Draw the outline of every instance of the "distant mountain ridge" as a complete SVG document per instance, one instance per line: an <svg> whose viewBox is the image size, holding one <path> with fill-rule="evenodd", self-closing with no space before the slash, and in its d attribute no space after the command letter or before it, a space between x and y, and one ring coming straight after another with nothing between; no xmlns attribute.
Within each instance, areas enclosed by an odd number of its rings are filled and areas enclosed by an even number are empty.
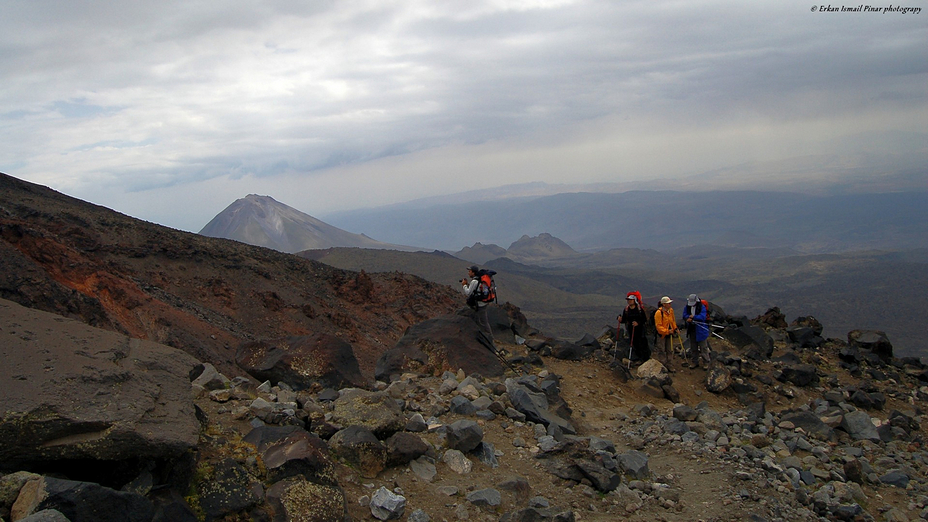
<svg viewBox="0 0 928 522"><path fill-rule="evenodd" d="M772 247L792 249L800 253L830 253L872 249L903 250L928 247L928 190L892 193L815 195L804 193L747 191L682 192L678 191L637 191L618 193L567 193L540 197L437 205L424 208L391 208L367 209L330 215L326 221L346 230L363 230L381 240L403 244L424 245L453 252L474 243L505 245L522 236L550 233L582 253L621 248L655 249L665 251L691 246L714 244L732 247Z"/></svg>
<svg viewBox="0 0 928 522"><path fill-rule="evenodd" d="M339 247L354 247L378 249L417 250L414 248L386 243L375 240L363 234L356 234L340 229L277 201L270 197L251 194L244 198L238 199L221 212L200 230L199 234L210 237L231 239L255 246L261 246L287 253L294 253L306 250Z"/></svg>
<svg viewBox="0 0 928 522"><path fill-rule="evenodd" d="M547 233L543 233L533 237L524 234L519 240L514 242L506 249L494 244L485 245L479 242L470 247L466 247L453 255L458 258L480 263L484 263L491 260L504 257L522 263L543 263L555 259L560 259L578 256L579 254L565 242Z"/></svg>

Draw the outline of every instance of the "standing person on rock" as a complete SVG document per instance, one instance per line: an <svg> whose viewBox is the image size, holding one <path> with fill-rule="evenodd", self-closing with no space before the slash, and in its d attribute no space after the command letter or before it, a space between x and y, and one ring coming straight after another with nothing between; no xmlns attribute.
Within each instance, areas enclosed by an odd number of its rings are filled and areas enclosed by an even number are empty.
<svg viewBox="0 0 928 522"><path fill-rule="evenodd" d="M660 301L660 305L654 316L655 328L658 335L658 341L657 346L658 358L666 367L671 372L676 372L672 365L673 355L673 335L678 333L678 330L675 317L675 313L671 306L672 300L667 296L663 296Z"/></svg>
<svg viewBox="0 0 928 522"><path fill-rule="evenodd" d="M627 305L620 316L618 318L621 324L625 325L627 337L630 339L630 344L633 348L630 359L631 361L640 362L647 361L651 355L651 351L648 345L646 332L647 328L647 316L640 301L640 294L637 292L629 292L626 297Z"/></svg>
<svg viewBox="0 0 928 522"><path fill-rule="evenodd" d="M683 311L683 318L686 324L687 334L689 341L692 361L691 364L694 369L702 364L704 368L708 368L710 360L708 345L709 329L707 322L707 310L702 300L700 300L696 294L690 294L687 299L687 305Z"/></svg>
<svg viewBox="0 0 928 522"><path fill-rule="evenodd" d="M481 282L483 276L478 266L474 265L468 268L468 277L461 280L462 287L462 291L467 298L467 304L476 311L476 321L486 336L492 346L495 347L494 338L488 316L488 307L490 300L487 299L491 290L490 285ZM484 290L482 286L488 286ZM484 297L484 292L488 293ZM491 278L488 274L487 278Z"/></svg>

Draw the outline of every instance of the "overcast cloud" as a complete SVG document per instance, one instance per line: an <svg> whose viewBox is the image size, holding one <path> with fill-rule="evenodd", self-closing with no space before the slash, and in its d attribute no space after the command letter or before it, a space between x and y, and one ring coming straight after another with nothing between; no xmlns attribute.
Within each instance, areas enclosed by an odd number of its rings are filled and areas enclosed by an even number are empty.
<svg viewBox="0 0 928 522"><path fill-rule="evenodd" d="M231 202L250 193L265 194L311 214L403 201L420 197L521 182L620 182L682 177L742 164L838 154L852 161L880 154L884 165L924 157L928 117L928 12L821 12L813 1L644 1L610 2L555 0L487 1L300 1L198 0L143 2L8 0L0 5L0 171L140 218L195 232Z"/></svg>

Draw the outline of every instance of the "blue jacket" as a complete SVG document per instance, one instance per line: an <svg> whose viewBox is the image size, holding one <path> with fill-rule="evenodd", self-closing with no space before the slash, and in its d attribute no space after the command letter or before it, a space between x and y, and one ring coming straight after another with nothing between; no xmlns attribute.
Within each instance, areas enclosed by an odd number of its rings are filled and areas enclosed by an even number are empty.
<svg viewBox="0 0 928 522"><path fill-rule="evenodd" d="M693 323L687 323L687 331L689 336L695 335L695 341L700 342L706 340L709 336L709 326L706 321L707 317L707 311L699 300L693 307L685 306L683 310L683 320L693 317ZM691 310L695 307L695 311Z"/></svg>

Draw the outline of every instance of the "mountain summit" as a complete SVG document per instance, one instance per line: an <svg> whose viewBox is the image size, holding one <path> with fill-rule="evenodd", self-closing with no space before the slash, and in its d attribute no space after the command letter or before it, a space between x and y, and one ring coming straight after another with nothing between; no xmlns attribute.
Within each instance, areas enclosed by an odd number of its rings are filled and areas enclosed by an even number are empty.
<svg viewBox="0 0 928 522"><path fill-rule="evenodd" d="M362 234L356 234L337 228L266 196L251 194L246 197L236 200L211 220L198 234L211 237L231 239L257 246L261 246L288 253L293 253L305 250L338 247L355 247L381 249L411 250L411 248L380 242Z"/></svg>

